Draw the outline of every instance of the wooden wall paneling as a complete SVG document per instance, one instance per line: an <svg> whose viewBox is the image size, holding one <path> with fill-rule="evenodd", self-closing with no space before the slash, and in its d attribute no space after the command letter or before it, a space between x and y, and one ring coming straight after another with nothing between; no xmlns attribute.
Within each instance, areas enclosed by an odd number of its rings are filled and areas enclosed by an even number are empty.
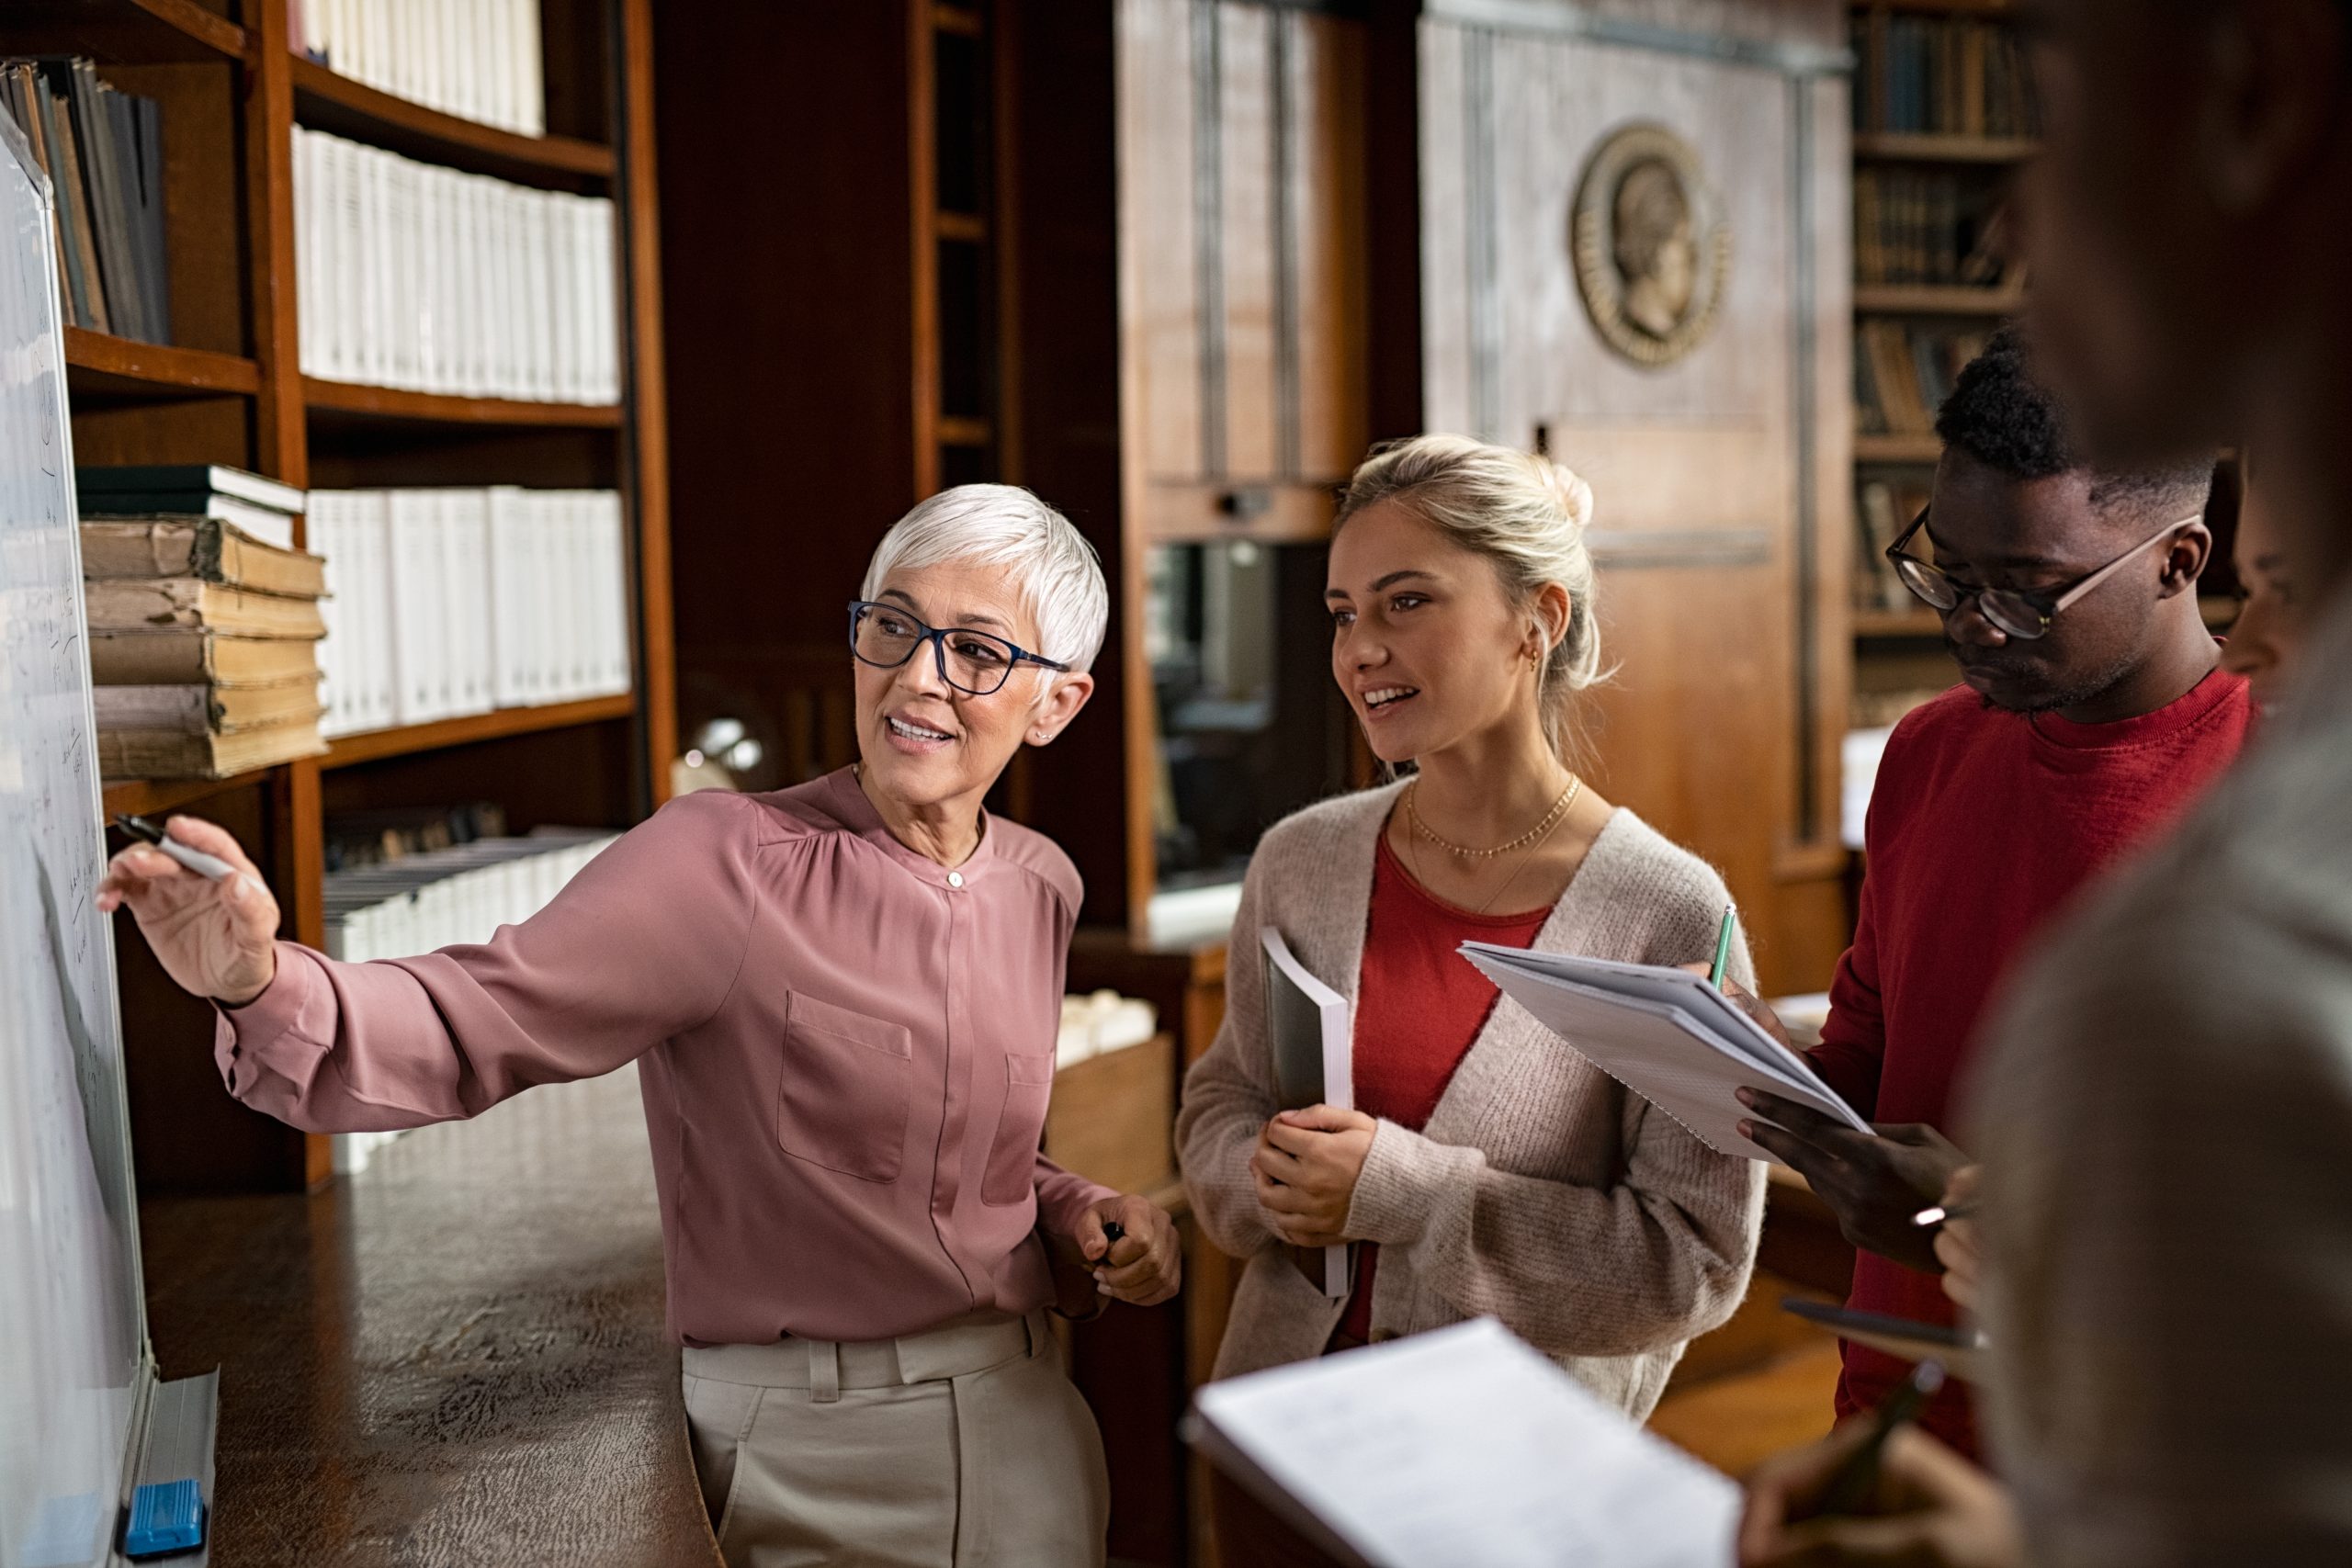
<svg viewBox="0 0 2352 1568"><path fill-rule="evenodd" d="M653 11L655 151L660 162L661 327L668 362L662 400L670 442L670 523L680 727L688 734L717 713L782 715L806 669L847 671L843 613L880 534L918 499L910 455L918 450L910 374L914 347L910 118L910 24L907 6L860 0L809 0L789 6L666 6ZM777 62L796 62L787 91L776 87Z"/></svg>
<svg viewBox="0 0 2352 1568"><path fill-rule="evenodd" d="M1423 428L1426 383L1425 222L1424 137L1441 132L1423 101L1419 0L1371 0L1364 51L1365 97L1368 107L1363 141L1364 176L1367 434L1374 442L1414 434ZM1451 161L1430 154L1443 166L1458 166L1458 152Z"/></svg>
<svg viewBox="0 0 2352 1568"><path fill-rule="evenodd" d="M1295 378L1295 442L1287 472L1316 486L1342 479L1362 458L1368 444L1368 239L1366 205L1367 32L1361 23L1330 16L1286 11L1276 15L1286 32L1292 132L1282 172L1292 194L1285 206L1290 217Z"/></svg>
<svg viewBox="0 0 2352 1568"><path fill-rule="evenodd" d="M1263 483L1286 476L1281 432L1290 416L1292 387L1283 385L1289 350L1277 343L1288 322L1277 319L1286 306L1279 275L1289 264L1281 209L1292 193L1281 176L1283 155L1277 138L1287 138L1286 100L1278 94L1289 32L1280 13L1261 5L1220 0L1214 9L1214 95L1218 124L1215 164L1195 167L1195 179L1209 175L1201 209L1216 213L1216 230L1202 243L1204 259L1214 246L1221 318L1216 328L1221 350L1203 373L1217 379L1204 389L1204 403L1223 412L1222 461L1208 476Z"/></svg>
<svg viewBox="0 0 2352 1568"><path fill-rule="evenodd" d="M648 812L669 796L669 761L678 754L673 582L670 554L670 474L655 112L654 31L650 0L618 0L622 69L617 77L622 255L615 259L624 284L626 366L625 486L632 546L632 616L636 639L634 673L640 732L635 773L640 805Z"/></svg>
<svg viewBox="0 0 2352 1568"><path fill-rule="evenodd" d="M1005 387L1005 411L1022 434L1020 479L1064 512L1097 548L1112 595L1111 619L1089 706L1053 745L1033 753L1026 781L1033 817L1071 856L1085 880L1084 924L1125 927L1151 871L1148 806L1131 786L1139 747L1149 748L1148 678L1140 662L1142 564L1135 468L1122 464L1141 438L1133 317L1123 312L1136 258L1125 241L1139 213L1124 205L1119 161L1128 147L1123 118L1136 107L1124 93L1134 71L1168 73L1168 62L1136 53L1127 8L1014 6L1001 2L1001 69L1022 88L1004 118L1012 148L1005 240L1021 264L1009 271L1014 305L1003 319L1006 356L1020 371Z"/></svg>
<svg viewBox="0 0 2352 1568"><path fill-rule="evenodd" d="M943 487L940 446L941 391L937 162L936 157L935 46L933 0L904 0L908 44L908 197L910 214L911 387L913 491L920 500Z"/></svg>
<svg viewBox="0 0 2352 1568"><path fill-rule="evenodd" d="M991 54L989 123L993 179L988 219L994 262L992 305L995 316L997 379L993 433L998 472L1003 482L1023 484L1022 353L1020 252L1021 175L1017 120L1023 85L1020 73L1022 14L1016 0L1000 0L994 10L995 47Z"/></svg>
<svg viewBox="0 0 2352 1568"><path fill-rule="evenodd" d="M1120 305L1125 324L1122 389L1128 463L1140 476L1190 479L1206 471L1202 319L1208 276L1204 276L1195 167L1204 127L1215 125L1200 114L1201 47L1213 29L1197 19L1215 15L1187 0L1120 0L1117 9L1117 141L1122 164L1117 205ZM1139 490L1131 499L1140 508L1145 497Z"/></svg>

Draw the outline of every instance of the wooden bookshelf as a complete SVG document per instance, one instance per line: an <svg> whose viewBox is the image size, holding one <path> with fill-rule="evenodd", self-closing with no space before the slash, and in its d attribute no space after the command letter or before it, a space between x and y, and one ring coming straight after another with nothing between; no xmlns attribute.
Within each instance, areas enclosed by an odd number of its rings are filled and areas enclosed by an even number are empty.
<svg viewBox="0 0 2352 1568"><path fill-rule="evenodd" d="M152 816L198 808L205 802L225 793L250 788L264 781L272 769L216 780L139 780L107 783L102 789L102 808L108 814Z"/></svg>
<svg viewBox="0 0 2352 1568"><path fill-rule="evenodd" d="M1852 299L1857 315L1927 315L2000 318L2014 314L2023 306L2023 290L2014 288L1939 285L1908 285L1857 284Z"/></svg>
<svg viewBox="0 0 2352 1568"><path fill-rule="evenodd" d="M494 710L418 725L343 735L333 739L329 753L317 765L331 770L499 739L630 717L636 711L634 695L619 694L554 705Z"/></svg>
<svg viewBox="0 0 2352 1568"><path fill-rule="evenodd" d="M1870 434L1854 437L1854 457L1858 465L1934 465L1941 456L1941 443L1935 435Z"/></svg>
<svg viewBox="0 0 2352 1568"><path fill-rule="evenodd" d="M535 138L469 122L361 85L289 51L286 0L231 0L226 17L190 0L23 0L0 9L0 54L84 53L119 85L160 99L165 127L175 346L67 330L68 387L77 460L88 464L220 462L307 488L497 484L619 490L628 513L634 693L336 738L326 753L223 780L113 781L103 786L106 809L141 814L198 811L235 830L273 887L290 938L322 941L325 821L342 811L496 801L518 832L541 824L626 828L661 802L676 747L668 553L668 481L652 137L650 0L540 0L548 135ZM292 128L299 123L428 162L537 186L609 196L616 200L623 401L607 407L443 396L305 378L299 340ZM330 1175L329 1143L255 1116L196 1080L209 1073L210 1010L171 987L128 929L117 930L141 1195L195 1190L298 1190Z"/></svg>
<svg viewBox="0 0 2352 1568"><path fill-rule="evenodd" d="M302 55L289 57L296 120L304 127L369 143L414 158L523 184L573 187L584 181L610 181L617 165L610 145L560 134L534 138L421 106L345 76Z"/></svg>
<svg viewBox="0 0 2352 1568"><path fill-rule="evenodd" d="M2037 152L2040 144L2031 139L1884 131L1855 133L1851 142L1857 162L1875 162L2007 165L2027 162Z"/></svg>
<svg viewBox="0 0 2352 1568"><path fill-rule="evenodd" d="M422 392L394 388L339 382L304 376L301 384L304 402L312 412L376 420L556 428L619 428L625 416L622 405L548 403Z"/></svg>
<svg viewBox="0 0 2352 1568"><path fill-rule="evenodd" d="M260 388L260 370L252 359L203 350L150 344L69 325L64 330L69 398L141 401L181 398L256 394Z"/></svg>
<svg viewBox="0 0 2352 1568"><path fill-rule="evenodd" d="M12 55L79 54L119 64L206 62L243 60L249 38L244 28L190 0L13 0L0 17L0 33Z"/></svg>

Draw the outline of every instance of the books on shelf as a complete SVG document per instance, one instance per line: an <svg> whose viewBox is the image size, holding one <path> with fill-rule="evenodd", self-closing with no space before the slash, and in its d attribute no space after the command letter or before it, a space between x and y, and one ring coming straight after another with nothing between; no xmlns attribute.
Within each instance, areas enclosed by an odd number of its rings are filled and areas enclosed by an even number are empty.
<svg viewBox="0 0 2352 1568"><path fill-rule="evenodd" d="M546 907L571 879L618 835L590 829L542 828L525 837L488 837L329 874L324 879L325 951L330 958L356 962L407 957L458 944L487 942L503 926L522 922ZM396 1133L337 1134L334 1149L337 1170L355 1170ZM331 820L326 834L333 840L339 827Z"/></svg>
<svg viewBox="0 0 2352 1568"><path fill-rule="evenodd" d="M54 194L55 240L64 320L70 324L149 343L171 343L168 252L166 247L160 107L155 101L101 83L88 59L10 60L0 66L0 98L47 172Z"/></svg>
<svg viewBox="0 0 2352 1568"><path fill-rule="evenodd" d="M625 694L631 689L627 550L621 500L616 492L498 488L311 491L310 541L326 561L325 734L337 735L491 711Z"/></svg>
<svg viewBox="0 0 2352 1568"><path fill-rule="evenodd" d="M450 395L598 405L618 401L620 381L615 218L610 199L538 189L410 160L379 149L296 127L294 141L298 309L302 372L319 378Z"/></svg>
<svg viewBox="0 0 2352 1568"><path fill-rule="evenodd" d="M1917 325L1893 321L1868 321L1858 325L1854 338L1856 428L1860 434L1932 435L1936 415L1966 364L1982 353L1991 333L1985 328Z"/></svg>
<svg viewBox="0 0 2352 1568"><path fill-rule="evenodd" d="M1928 502L1928 475L1923 472L1911 479L1871 479L1858 486L1855 512L1859 532L1854 567L1853 604L1857 610L1909 610L1922 606L1896 574L1885 553ZM1927 553L1917 540L1912 547Z"/></svg>
<svg viewBox="0 0 2352 1568"><path fill-rule="evenodd" d="M526 135L545 135L545 105L538 0L288 0L288 47L351 79L442 112Z"/></svg>
<svg viewBox="0 0 2352 1568"><path fill-rule="evenodd" d="M222 636L208 630L110 632L92 630L93 681L98 685L204 683L265 685L315 676L318 663L315 646L308 642Z"/></svg>
<svg viewBox="0 0 2352 1568"><path fill-rule="evenodd" d="M1855 170L1853 190L1855 279L1860 284L2002 287L2016 281L2003 252L2007 213L2005 183L1986 179L1981 172L1865 166Z"/></svg>
<svg viewBox="0 0 2352 1568"><path fill-rule="evenodd" d="M1908 16L1874 9L1854 17L1852 44L1858 65L1853 100L1855 130L1865 132L1903 132L2003 138L2035 136L2040 129L2024 51L2015 26L1980 18Z"/></svg>
<svg viewBox="0 0 2352 1568"><path fill-rule="evenodd" d="M294 517L304 510L304 491L243 470L215 465L162 465L158 466L78 467L75 471L76 500L81 519L216 519L232 525L261 545L292 551Z"/></svg>
<svg viewBox="0 0 2352 1568"><path fill-rule="evenodd" d="M94 700L101 772L107 778L220 777L321 752L318 646L325 629L319 602L324 584L322 562L308 554L266 544L218 519L190 516L83 524L83 568L95 681Z"/></svg>
<svg viewBox="0 0 2352 1568"><path fill-rule="evenodd" d="M258 541L232 524L213 518L161 516L148 519L85 522L81 531L84 576L90 578L187 578L272 594L283 594L314 599L325 592L322 564L314 555Z"/></svg>

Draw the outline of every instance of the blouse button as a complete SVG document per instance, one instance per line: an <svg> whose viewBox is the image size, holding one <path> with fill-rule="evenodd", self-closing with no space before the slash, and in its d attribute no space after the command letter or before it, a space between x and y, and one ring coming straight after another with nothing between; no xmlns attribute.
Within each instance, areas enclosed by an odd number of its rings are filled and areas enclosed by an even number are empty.
<svg viewBox="0 0 2352 1568"><path fill-rule="evenodd" d="M964 886L965 880L960 872L955 871L950 871L947 875L947 880L951 887L960 888Z"/></svg>

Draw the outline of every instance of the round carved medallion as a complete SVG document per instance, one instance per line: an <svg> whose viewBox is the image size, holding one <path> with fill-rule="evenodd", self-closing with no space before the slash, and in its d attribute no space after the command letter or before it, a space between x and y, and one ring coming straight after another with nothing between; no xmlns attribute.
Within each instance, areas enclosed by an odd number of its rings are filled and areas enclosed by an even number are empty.
<svg viewBox="0 0 2352 1568"><path fill-rule="evenodd" d="M1609 134L1587 160L1571 209L1570 252L1579 293L1598 333L1613 350L1636 363L1653 367L1674 364L1703 340L1713 323L1730 262L1731 236L1720 200L1687 142L1660 125L1632 123Z"/></svg>

